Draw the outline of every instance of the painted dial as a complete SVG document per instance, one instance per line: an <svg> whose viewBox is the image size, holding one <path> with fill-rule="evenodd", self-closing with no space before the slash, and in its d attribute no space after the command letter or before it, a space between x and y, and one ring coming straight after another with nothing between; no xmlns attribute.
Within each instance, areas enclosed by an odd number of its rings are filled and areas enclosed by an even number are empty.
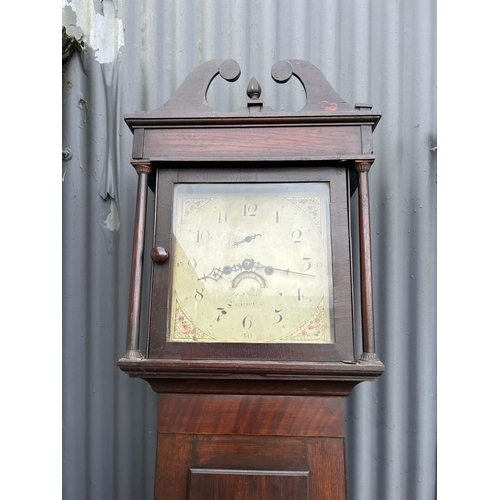
<svg viewBox="0 0 500 500"><path fill-rule="evenodd" d="M331 256L328 183L273 183L269 184L180 184L175 186L174 199L172 258L172 285L169 300L170 313L167 334L168 341L201 342L233 342L328 343L333 342Z"/></svg>

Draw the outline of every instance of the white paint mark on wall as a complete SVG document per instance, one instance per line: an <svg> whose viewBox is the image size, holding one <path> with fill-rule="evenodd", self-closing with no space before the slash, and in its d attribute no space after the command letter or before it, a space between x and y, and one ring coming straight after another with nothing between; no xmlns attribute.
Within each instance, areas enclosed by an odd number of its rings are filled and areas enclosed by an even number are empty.
<svg viewBox="0 0 500 500"><path fill-rule="evenodd" d="M99 204L99 213L97 221L101 227L107 252L109 254L113 254L114 248L114 240L120 225L118 206L115 200L109 197Z"/></svg>
<svg viewBox="0 0 500 500"><path fill-rule="evenodd" d="M89 42L91 47L95 50L95 57L101 63L109 63L114 61L119 50L124 45L123 24L121 19L115 17L115 10L113 6L110 2L106 2L103 7L104 16L97 12L94 22L94 26L90 32L90 38Z"/></svg>
<svg viewBox="0 0 500 500"><path fill-rule="evenodd" d="M116 231L118 230L120 225L118 209L117 205L114 199L111 199L110 207L110 211L105 221L105 224L107 228L111 231Z"/></svg>
<svg viewBox="0 0 500 500"><path fill-rule="evenodd" d="M124 31L122 19L118 17L119 7L119 2L110 0L103 0L101 3L101 11L97 13L92 2L82 1L63 0L62 4L63 8L63 24L67 22L64 17L69 15L65 7L68 7L76 14L68 24L76 24L83 32L83 37L84 41L94 52L95 59L101 64L114 62L120 49L124 44Z"/></svg>

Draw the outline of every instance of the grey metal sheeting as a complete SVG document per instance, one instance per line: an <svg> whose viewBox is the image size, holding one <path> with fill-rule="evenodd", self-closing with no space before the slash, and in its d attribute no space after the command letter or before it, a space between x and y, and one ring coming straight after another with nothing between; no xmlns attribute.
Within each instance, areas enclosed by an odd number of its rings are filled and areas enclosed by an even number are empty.
<svg viewBox="0 0 500 500"><path fill-rule="evenodd" d="M72 150L73 159L63 162L63 484L64 499L153 499L156 432L156 396L145 381L128 378L114 364L124 351L133 224L137 175L129 163L133 137L122 119L124 114L153 109L166 102L190 71L207 59L231 57L239 62L243 75L233 85L216 78L208 96L211 105L222 111L244 106L246 85L253 75L261 83L264 103L276 109L298 109L306 101L298 81L280 87L270 79L271 64L289 58L308 60L318 67L341 96L348 102L369 102L384 115L374 134L376 160L370 174L377 350L388 371L377 381L358 385L348 402L348 454L349 498L356 500L435 499L436 477L436 262L436 141L436 0L272 1L180 1L66 0L63 4L63 24L70 34L82 35L86 49L74 56L66 68L63 95L63 147Z"/></svg>

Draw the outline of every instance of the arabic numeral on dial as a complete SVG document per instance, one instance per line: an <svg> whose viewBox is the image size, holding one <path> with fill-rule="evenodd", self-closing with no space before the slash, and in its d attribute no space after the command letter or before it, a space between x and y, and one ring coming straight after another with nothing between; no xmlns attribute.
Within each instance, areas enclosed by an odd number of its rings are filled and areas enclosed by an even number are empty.
<svg viewBox="0 0 500 500"><path fill-rule="evenodd" d="M245 330L249 330L252 326L253 323L252 320L251 316L247 316L243 319L242 324L242 325Z"/></svg>
<svg viewBox="0 0 500 500"><path fill-rule="evenodd" d="M226 312L225 308L220 308L220 307L216 309L219 313L218 316L216 320L217 321L219 322L222 316L227 314L227 310Z"/></svg>
<svg viewBox="0 0 500 500"><path fill-rule="evenodd" d="M276 223L279 223L279 210L277 210L276 213Z"/></svg>
<svg viewBox="0 0 500 500"><path fill-rule="evenodd" d="M228 218L226 213L219 212L218 221L220 223L224 222L225 223L227 222Z"/></svg>
<svg viewBox="0 0 500 500"><path fill-rule="evenodd" d="M205 292L204 288L198 288L197 287L196 292L194 295L194 299L198 301L200 301L204 298L204 294Z"/></svg>
<svg viewBox="0 0 500 500"><path fill-rule="evenodd" d="M196 259L189 259L187 262L187 267L189 267L193 269L193 270L196 269L197 265L197 263ZM177 262L176 265L177 268L184 267L185 263L186 262L179 261L181 262Z"/></svg>
<svg viewBox="0 0 500 500"><path fill-rule="evenodd" d="M295 229L291 234L291 236L294 241L294 243L300 243L300 239L302 235L302 231L298 229Z"/></svg>
<svg viewBox="0 0 500 500"><path fill-rule="evenodd" d="M258 210L258 205L256 204L248 204L250 205L245 204L244 206L244 210L243 212L244 216L256 216L257 208Z"/></svg>
<svg viewBox="0 0 500 500"><path fill-rule="evenodd" d="M304 271L307 271L311 269L312 265L310 261L312 259L308 258L304 258L302 259L304 262Z"/></svg>
<svg viewBox="0 0 500 500"><path fill-rule="evenodd" d="M279 314L282 310L283 309L277 310L279 309L275 309L275 312L278 316L278 318L276 322L275 323L277 324L281 322L283 318L284 317L280 314Z"/></svg>
<svg viewBox="0 0 500 500"><path fill-rule="evenodd" d="M302 289L298 288L297 293L297 297L299 301L303 298L304 298L304 296L301 292L301 290Z"/></svg>
<svg viewBox="0 0 500 500"><path fill-rule="evenodd" d="M245 332L243 335L245 339L252 339L253 335L251 334L253 333Z"/></svg>
<svg viewBox="0 0 500 500"><path fill-rule="evenodd" d="M196 237L196 241L199 243L200 242L206 241L211 238L210 232L207 230L198 230L197 233Z"/></svg>

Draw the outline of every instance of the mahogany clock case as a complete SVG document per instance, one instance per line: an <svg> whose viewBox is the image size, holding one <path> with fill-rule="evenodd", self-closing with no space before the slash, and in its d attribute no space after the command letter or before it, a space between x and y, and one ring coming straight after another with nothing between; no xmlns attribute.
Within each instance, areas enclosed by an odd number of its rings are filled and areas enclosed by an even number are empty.
<svg viewBox="0 0 500 500"><path fill-rule="evenodd" d="M134 135L132 162L138 173L138 183L127 344L118 366L131 376L145 379L158 394L158 436L155 499L272 500L346 500L345 445L345 399L357 383L378 378L385 369L375 353L372 285L368 172L374 160L372 133L381 116L365 104L348 105L333 89L318 69L306 61L292 60L277 62L271 70L274 81L285 83L294 75L304 86L307 103L303 109L295 113L276 111L263 105L259 93L249 86L247 107L230 113L217 113L206 104L207 89L217 74L232 82L240 76L240 68L234 60L212 60L195 69L166 104L155 110L125 118ZM331 300L328 317L331 333L320 342L289 342L285 337L264 342L241 342L237 334L225 342L199 341L199 336L180 341L172 336L172 307L176 281L189 275L176 271L176 191L176 186L308 185L326 185L329 199L329 233L324 260ZM140 315L148 185L155 193L154 234L148 320L147 349L144 355L139 348ZM357 182L359 215L360 294L362 353L357 357L354 346L351 228L350 220L353 171ZM234 265L226 252L222 263L213 260L196 280ZM184 299L196 300L196 288L187 289ZM289 269L284 262L281 272ZM242 262L239 253L236 266Z"/></svg>

